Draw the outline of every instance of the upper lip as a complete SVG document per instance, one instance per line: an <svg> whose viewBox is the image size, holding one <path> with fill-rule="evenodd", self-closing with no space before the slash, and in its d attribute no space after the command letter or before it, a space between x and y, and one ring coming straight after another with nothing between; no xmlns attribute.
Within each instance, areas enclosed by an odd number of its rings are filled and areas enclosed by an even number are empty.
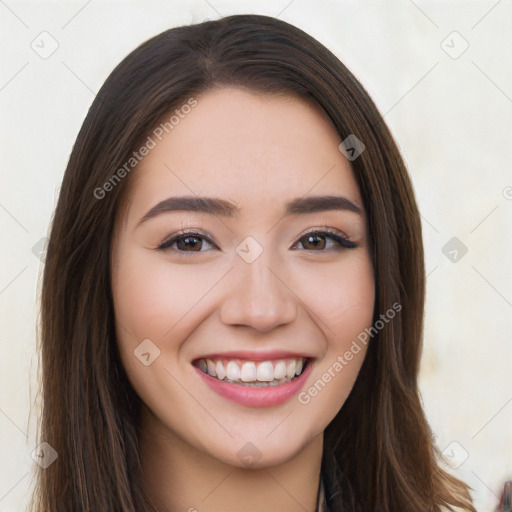
<svg viewBox="0 0 512 512"><path fill-rule="evenodd" d="M262 361L282 359L297 359L302 358L309 359L313 359L313 357L304 353L298 353L281 350L264 351L258 350L245 350L243 351L233 351L212 353L198 357L193 361L198 361L201 359L239 359L253 361Z"/></svg>

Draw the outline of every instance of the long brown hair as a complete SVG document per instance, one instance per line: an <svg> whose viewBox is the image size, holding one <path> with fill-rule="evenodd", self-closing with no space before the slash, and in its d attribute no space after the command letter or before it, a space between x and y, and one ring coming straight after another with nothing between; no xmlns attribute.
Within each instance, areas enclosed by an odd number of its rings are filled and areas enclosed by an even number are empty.
<svg viewBox="0 0 512 512"><path fill-rule="evenodd" d="M115 68L94 100L76 140L65 173L49 239L42 288L41 320L42 416L38 440L47 442L58 452L58 458L48 469L38 469L37 482L31 505L34 512L106 511L143 512L153 510L150 497L145 494L138 451L140 401L127 379L117 351L110 277L110 250L116 216L137 168L99 194L161 119L190 98L214 87L237 86L260 92L294 95L316 104L328 116L342 140L354 133L367 149L351 163L367 213L376 288L374 319L397 303L403 308L369 343L367 355L350 396L325 432L322 471L338 481L344 512L434 512L452 504L474 511L466 485L440 468L440 454L423 413L417 383L422 343L425 278L420 218L411 183L396 145L378 110L360 83L330 51L302 30L275 18L253 15L238 15L169 30L140 45Z"/></svg>

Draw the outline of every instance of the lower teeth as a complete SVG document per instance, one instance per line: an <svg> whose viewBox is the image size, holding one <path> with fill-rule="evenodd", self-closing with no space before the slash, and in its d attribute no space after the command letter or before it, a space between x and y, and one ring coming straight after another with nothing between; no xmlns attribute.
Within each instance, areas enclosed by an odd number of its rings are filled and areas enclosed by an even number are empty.
<svg viewBox="0 0 512 512"><path fill-rule="evenodd" d="M274 380L270 382L251 382L235 381L228 379L223 379L223 381L236 384L245 386L260 387L275 386L288 382L292 379Z"/></svg>

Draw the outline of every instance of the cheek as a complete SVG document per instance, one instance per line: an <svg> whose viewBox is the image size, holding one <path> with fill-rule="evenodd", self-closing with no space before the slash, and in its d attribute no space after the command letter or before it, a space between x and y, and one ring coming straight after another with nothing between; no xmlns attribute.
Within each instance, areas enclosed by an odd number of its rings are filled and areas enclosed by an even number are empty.
<svg viewBox="0 0 512 512"><path fill-rule="evenodd" d="M323 332L326 341L324 355L317 365L314 377L310 385L299 398L299 402L319 414L325 415L325 422L329 423L340 410L352 389L366 355L368 338L364 331L372 326L374 309L375 289L373 269L368 254L364 253L361 257L347 259L345 265L341 266L336 276L331 276L329 280L324 279L323 293L318 295L318 300L315 306L321 321L317 322Z"/></svg>
<svg viewBox="0 0 512 512"><path fill-rule="evenodd" d="M172 340L186 316L192 313L200 298L213 286L215 275L192 271L184 265L171 265L162 258L156 258L143 249L125 253L116 270L113 280L114 307L117 321L125 330L140 341L145 338L160 340L164 339Z"/></svg>
<svg viewBox="0 0 512 512"><path fill-rule="evenodd" d="M165 258L155 257L155 253L143 248L127 248L124 252L120 251L112 277L112 283L118 347L123 365L133 386L146 403L150 403L156 397L171 393L175 398L182 395L178 386L174 386L172 380L166 370L183 367L190 357L186 352L188 346L187 341L194 330L211 312L211 307L206 298L226 269L200 269L189 264L171 264ZM156 354L158 355L147 368L136 355L147 352L146 348L142 351L141 347L148 347L151 359Z"/></svg>
<svg viewBox="0 0 512 512"><path fill-rule="evenodd" d="M333 322L333 330L340 335L340 342L346 342L347 335L352 338L371 325L373 320L375 296L375 285L372 265L368 257L361 257L354 261L354 264L347 268L341 278L337 283L337 290L333 287L332 305L337 309L331 310Z"/></svg>
<svg viewBox="0 0 512 512"><path fill-rule="evenodd" d="M149 397L161 395L162 382L168 381L169 377L163 369L173 366L178 352L180 340L176 337L181 325L177 322L187 313L186 294L178 292L186 286L184 277L178 272L169 272L169 265L165 270L162 264L150 256L147 250L143 249L121 251L112 274L112 288L116 323L117 341L122 362L130 381L145 403ZM145 362L150 362L150 366L144 366ZM142 356L149 352L149 356Z"/></svg>
<svg viewBox="0 0 512 512"><path fill-rule="evenodd" d="M190 323L194 318L198 298L205 294L209 283L201 276L190 271L186 272L178 265L172 266L142 247L121 252L112 273L112 285L117 335L117 342L123 366L133 387L144 403L155 411L166 411L170 401L177 410L184 410L191 398L172 377L180 363L180 347L190 334ZM149 363L146 367L142 354L149 353Z"/></svg>
<svg viewBox="0 0 512 512"><path fill-rule="evenodd" d="M349 341L372 323L375 297L375 289L373 269L368 253L364 253L351 255L338 265L329 267L322 271L315 269L315 274L310 281L315 286L308 286L315 291L304 296L309 296L309 305L317 318L318 322L330 344L342 348Z"/></svg>

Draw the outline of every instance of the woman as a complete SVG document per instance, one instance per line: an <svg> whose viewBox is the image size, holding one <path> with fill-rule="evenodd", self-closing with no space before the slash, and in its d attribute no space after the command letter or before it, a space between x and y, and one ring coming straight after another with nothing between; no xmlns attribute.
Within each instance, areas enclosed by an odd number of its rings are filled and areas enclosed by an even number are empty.
<svg viewBox="0 0 512 512"><path fill-rule="evenodd" d="M55 463L39 473L33 511L292 511L296 510L414 512L473 509L467 486L444 471L421 406L417 384L421 347L425 281L420 219L408 174L386 125L363 87L334 55L304 32L284 22L264 16L242 15L169 30L142 44L116 67L98 94L79 133L63 181L48 246L42 293L42 360L44 405L40 437L59 453Z"/></svg>

